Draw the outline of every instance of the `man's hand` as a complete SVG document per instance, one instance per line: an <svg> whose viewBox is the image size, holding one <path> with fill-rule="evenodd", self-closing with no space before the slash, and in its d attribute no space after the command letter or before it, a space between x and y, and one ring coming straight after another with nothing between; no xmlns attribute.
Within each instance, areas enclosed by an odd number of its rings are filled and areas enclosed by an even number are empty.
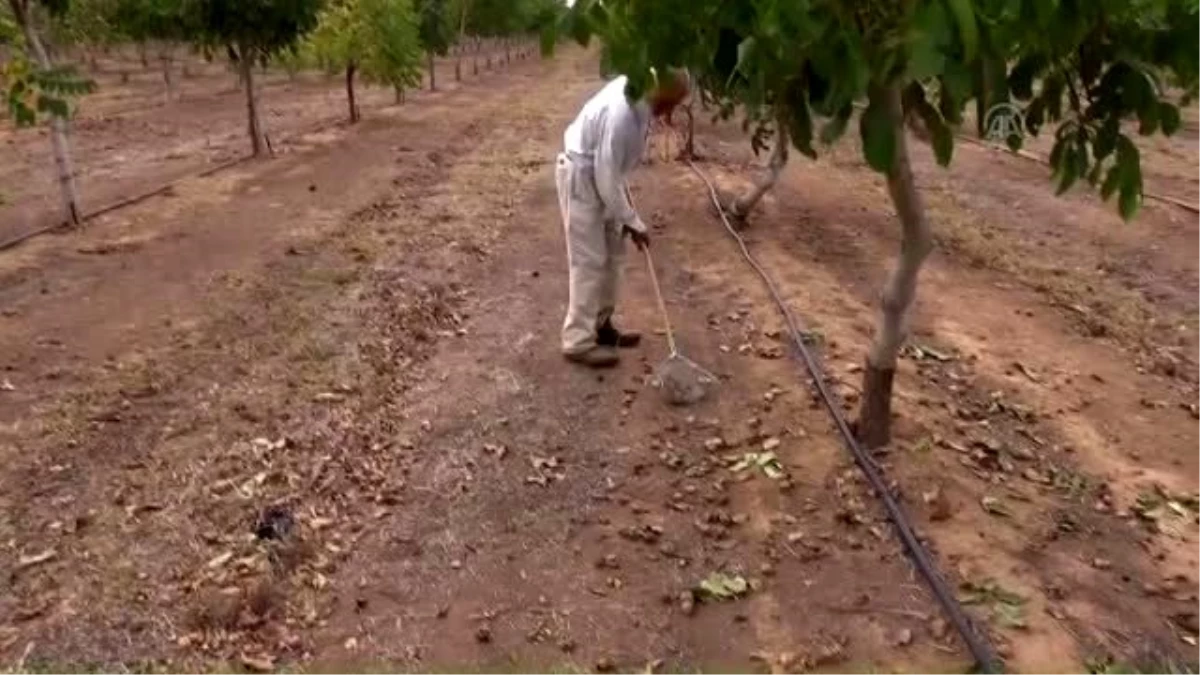
<svg viewBox="0 0 1200 675"><path fill-rule="evenodd" d="M646 232L635 229L629 226L625 226L625 231L633 242L639 249L646 249L650 244L649 236Z"/></svg>

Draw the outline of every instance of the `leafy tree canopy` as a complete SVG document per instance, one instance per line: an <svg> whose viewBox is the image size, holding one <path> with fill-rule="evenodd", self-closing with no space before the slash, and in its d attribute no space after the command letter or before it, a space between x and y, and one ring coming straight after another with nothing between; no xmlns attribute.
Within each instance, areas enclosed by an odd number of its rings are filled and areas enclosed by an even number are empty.
<svg viewBox="0 0 1200 675"><path fill-rule="evenodd" d="M309 35L301 49L311 52L320 64L329 70L341 70L353 64L365 78L402 90L421 83L421 49L415 14L410 0L345 0L326 7L321 13L317 28Z"/></svg>
<svg viewBox="0 0 1200 675"><path fill-rule="evenodd" d="M966 103L976 100L980 114L998 102L1022 102L1030 131L1035 133L1053 125L1055 141L1051 162L1061 192L1082 178L1099 187L1106 198L1117 192L1121 215L1131 218L1141 202L1142 182L1138 153L1126 120L1135 120L1138 134L1172 133L1179 127L1179 107L1196 95L1199 32L1196 0L800 0L655 0L577 0L562 29L582 43L597 35L603 44L603 66L630 75L630 95L639 95L648 85L651 66L686 65L727 116L740 106L753 126L769 125L771 107L782 107L795 148L813 157L815 140L832 142L843 134L859 101L868 102L858 122L865 159L876 170L887 171L897 143L879 93L889 89L901 90L904 114L924 122L939 162L950 163L954 146L953 129L962 122Z"/></svg>
<svg viewBox="0 0 1200 675"><path fill-rule="evenodd" d="M197 36L204 42L215 45L240 45L264 54L270 54L293 46L297 40L316 26L318 13L323 4L322 0L186 0Z"/></svg>
<svg viewBox="0 0 1200 675"><path fill-rule="evenodd" d="M94 90L94 83L79 76L69 67L55 67L47 69L39 67L26 51L27 46L20 28L12 18L0 13L0 46L9 50L9 56L0 66L0 93L4 98L3 112L19 127L35 125L43 114L65 118L70 115L70 100ZM55 11L65 11L65 5L57 7Z"/></svg>
<svg viewBox="0 0 1200 675"><path fill-rule="evenodd" d="M420 40L425 50L438 55L445 55L454 41L455 33L455 27L452 21L451 8L447 0L417 0Z"/></svg>

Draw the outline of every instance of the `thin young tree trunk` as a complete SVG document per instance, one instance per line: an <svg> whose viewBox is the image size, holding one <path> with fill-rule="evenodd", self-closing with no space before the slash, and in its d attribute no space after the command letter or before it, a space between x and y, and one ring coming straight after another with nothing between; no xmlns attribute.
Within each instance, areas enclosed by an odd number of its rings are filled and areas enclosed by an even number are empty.
<svg viewBox="0 0 1200 675"><path fill-rule="evenodd" d="M400 104L404 103L405 99L405 94L404 89L398 86L394 86L394 98L395 104Z"/></svg>
<svg viewBox="0 0 1200 675"><path fill-rule="evenodd" d="M174 84L171 66L171 56L169 47L164 46L160 52L159 57L161 64L166 94L166 98L169 103L174 97Z"/></svg>
<svg viewBox="0 0 1200 675"><path fill-rule="evenodd" d="M888 189L902 225L902 239L899 259L883 290L881 305L882 315L878 331L868 353L858 427L858 434L863 443L871 449L890 443L891 405L894 378L899 351L908 335L911 307L915 298L919 273L922 265L932 248L932 237L922 201L912 172L905 135L900 91L896 86L872 91L872 97L881 97L891 120L895 141L895 154L887 178Z"/></svg>
<svg viewBox="0 0 1200 675"><path fill-rule="evenodd" d="M788 147L790 143L787 122L781 110L776 113L776 139L768 164L768 173L757 181L753 187L743 196L734 200L728 210L731 215L739 219L745 219L753 208L770 189L777 183L788 160Z"/></svg>
<svg viewBox="0 0 1200 675"><path fill-rule="evenodd" d="M461 82L462 77L461 72L461 56L456 60L455 67L455 78L456 82Z"/></svg>
<svg viewBox="0 0 1200 675"><path fill-rule="evenodd" d="M253 74L253 56L245 44L239 44L238 49L238 63L246 94L248 121L248 130L250 135L253 155L257 157L263 155L265 150L265 141L258 109Z"/></svg>
<svg viewBox="0 0 1200 675"><path fill-rule="evenodd" d="M348 63L345 74L345 81L347 93L349 110L349 117L352 124L358 122L360 118L359 111L356 104L354 84L354 80L356 69L356 64L352 61Z"/></svg>
<svg viewBox="0 0 1200 675"><path fill-rule="evenodd" d="M686 133L684 147L680 150L679 159L688 160L693 160L697 158L695 151L694 138L694 115L691 100L687 105L682 108L687 118L686 127Z"/></svg>
<svg viewBox="0 0 1200 675"><path fill-rule="evenodd" d="M429 76L429 87L430 91L436 91L436 85L435 56L432 51L427 51L427 55Z"/></svg>
<svg viewBox="0 0 1200 675"><path fill-rule="evenodd" d="M69 121L65 118L51 114L51 140L66 221L69 225L78 226L82 221L82 214L69 138ZM51 70L53 64L36 29L31 23L27 11L27 5L21 0L9 0L14 17L20 26L33 57L41 70Z"/></svg>

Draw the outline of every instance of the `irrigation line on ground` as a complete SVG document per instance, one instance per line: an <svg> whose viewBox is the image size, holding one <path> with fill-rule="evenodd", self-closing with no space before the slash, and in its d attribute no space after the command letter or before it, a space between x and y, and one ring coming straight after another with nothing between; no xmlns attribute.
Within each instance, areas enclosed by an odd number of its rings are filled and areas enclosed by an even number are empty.
<svg viewBox="0 0 1200 675"><path fill-rule="evenodd" d="M148 191L129 197L123 198L83 215L80 223L85 223L107 213L135 204L168 191L184 181L208 176L251 159L254 155L245 155L175 179ZM14 236L0 243L0 251L6 250L34 237L69 226L66 222L57 222L52 224L40 227Z"/></svg>
<svg viewBox="0 0 1200 675"><path fill-rule="evenodd" d="M687 165L705 183L714 206L726 230L736 242L743 257L758 275L784 319L789 336L824 404L832 417L845 445L881 500L898 536L915 565L973 656L980 671L990 673L999 672L1001 665L985 633L979 632L938 569L937 565L917 536L905 512L888 487L879 468L858 442L842 412L840 403L826 384L822 368L804 343L799 323L784 300L773 279L748 249L743 237L733 227L726 216L715 188L710 179L688 158Z"/></svg>
<svg viewBox="0 0 1200 675"><path fill-rule="evenodd" d="M981 147L1008 154L1013 154L1024 159L1038 163L1046 166L1050 166L1048 159L1038 154L1022 149L1014 152L1006 148L999 147L962 134L956 134L957 138ZM1178 198L1144 191L1142 195L1146 198L1159 201L1176 206L1194 213L1200 213L1200 206L1186 202Z"/></svg>
<svg viewBox="0 0 1200 675"><path fill-rule="evenodd" d="M130 197L125 197L83 215L80 223L85 223L107 213L142 202L152 197L165 193L177 185L185 181L209 176L247 161L254 158L254 155L244 155L180 177L147 191ZM0 252L12 248L34 237L67 227L69 223L63 221L36 228L14 236L0 242ZM343 117L323 120L306 128L301 129L282 140L294 139L306 135L319 132L342 122ZM271 141L268 136L268 148Z"/></svg>
<svg viewBox="0 0 1200 675"><path fill-rule="evenodd" d="M1018 156L1024 159L1036 162L1046 166L1050 166L1048 159L1034 153L1024 150L1011 151L1007 148L984 142L976 138L960 133L955 133L955 137L966 142L992 150ZM1143 191L1143 197L1159 201L1179 207L1194 213L1200 213L1200 206L1186 202L1176 197L1147 192ZM865 110L867 105L856 102L853 106L859 110Z"/></svg>

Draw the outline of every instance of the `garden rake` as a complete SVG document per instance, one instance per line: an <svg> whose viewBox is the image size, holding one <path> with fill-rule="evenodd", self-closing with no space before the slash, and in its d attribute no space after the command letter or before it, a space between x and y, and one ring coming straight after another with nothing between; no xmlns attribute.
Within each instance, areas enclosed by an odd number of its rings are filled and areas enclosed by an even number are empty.
<svg viewBox="0 0 1200 675"><path fill-rule="evenodd" d="M672 405L683 406L695 403L705 398L711 386L717 382L717 377L679 352L677 346L649 247L642 247L646 260L652 285L664 324L669 353L667 358L660 363L655 371L653 384L661 390L666 401Z"/></svg>

